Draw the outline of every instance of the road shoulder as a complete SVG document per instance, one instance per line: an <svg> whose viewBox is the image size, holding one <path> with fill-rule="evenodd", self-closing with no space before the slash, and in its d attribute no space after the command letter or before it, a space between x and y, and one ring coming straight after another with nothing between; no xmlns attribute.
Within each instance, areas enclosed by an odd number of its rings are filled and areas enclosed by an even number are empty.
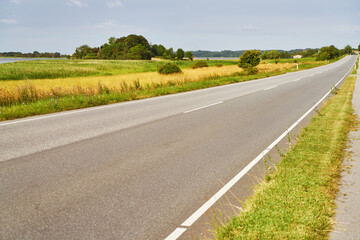
<svg viewBox="0 0 360 240"><path fill-rule="evenodd" d="M344 170L341 174L340 187L336 200L337 206L338 207L336 211L334 231L330 233L330 240L350 239L359 239L360 233L360 131L354 130L349 133L349 147L347 150L347 156L344 160ZM356 115L360 118L360 76L358 71L357 80L355 86L353 97L353 107Z"/></svg>

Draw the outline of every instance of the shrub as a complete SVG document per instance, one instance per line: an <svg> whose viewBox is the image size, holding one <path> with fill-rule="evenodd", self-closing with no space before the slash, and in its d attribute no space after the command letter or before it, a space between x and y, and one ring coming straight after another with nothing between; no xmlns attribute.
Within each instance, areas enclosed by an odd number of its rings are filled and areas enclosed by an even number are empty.
<svg viewBox="0 0 360 240"><path fill-rule="evenodd" d="M260 61L260 57L259 57L261 53L259 50L249 50L245 51L241 57L240 57L238 66L241 68L245 69L248 68L252 68L258 65L259 65Z"/></svg>
<svg viewBox="0 0 360 240"><path fill-rule="evenodd" d="M214 66L218 67L222 67L224 65L220 63L219 63Z"/></svg>
<svg viewBox="0 0 360 240"><path fill-rule="evenodd" d="M193 61L194 56L193 56L192 52L188 51L186 52L185 53L185 57L189 59L191 61Z"/></svg>
<svg viewBox="0 0 360 240"><path fill-rule="evenodd" d="M198 61L191 67L194 69L199 68L208 67L208 64L204 61Z"/></svg>
<svg viewBox="0 0 360 240"><path fill-rule="evenodd" d="M169 74L180 73L182 72L180 68L176 65L172 63L168 63L159 67L158 72L161 74Z"/></svg>
<svg viewBox="0 0 360 240"><path fill-rule="evenodd" d="M260 71L255 67L251 67L249 68L245 68L244 71L243 70L245 76L252 75L254 75L258 73Z"/></svg>

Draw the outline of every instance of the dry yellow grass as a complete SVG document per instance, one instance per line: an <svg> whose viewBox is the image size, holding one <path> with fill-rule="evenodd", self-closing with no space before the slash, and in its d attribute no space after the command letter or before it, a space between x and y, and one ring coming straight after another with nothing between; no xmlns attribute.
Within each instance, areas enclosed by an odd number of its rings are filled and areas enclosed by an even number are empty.
<svg viewBox="0 0 360 240"><path fill-rule="evenodd" d="M143 85L154 83L158 83L170 81L198 81L215 75L220 76L227 76L240 71L239 67L232 65L234 66L213 67L194 69L185 69L182 74L162 75L156 72L137 73L133 73L110 76L77 77L71 78L46 79L32 80L28 81L24 80L4 81L0 82L0 88L15 89L21 86L26 86L30 82L34 86L42 90L48 90L52 88L73 89L74 87L89 88L97 87L100 82L110 88L117 88L122 82L126 82L127 84L131 84L135 81L139 80L140 84Z"/></svg>
<svg viewBox="0 0 360 240"><path fill-rule="evenodd" d="M183 74L163 75L155 72L139 73L134 73L111 76L78 77L68 78L49 79L29 80L30 81L21 80L0 81L0 88L4 88L8 90L13 90L23 86L27 86L29 83L39 89L44 90L48 90L54 88L71 89L75 87L88 88L97 87L99 82L111 88L117 88L121 82L125 82L129 84L133 83L135 81L139 80L140 84L143 85L154 83L163 83L169 81L184 82L195 81L199 81L212 76L228 76L241 71L237 65L231 65L233 66L212 67L193 69L187 69L183 70ZM295 66L295 64L286 64L261 64L257 67L260 72L268 72L276 69L281 70L289 69Z"/></svg>
<svg viewBox="0 0 360 240"><path fill-rule="evenodd" d="M119 92L124 90L124 85L134 85L134 82L138 82L142 88L147 86L145 85L151 85L170 82L180 83L183 82L194 82L203 80L210 77L223 76L229 76L237 72L243 71L236 65L230 65L232 66L212 67L193 69L184 69L182 74L162 75L156 72L138 73L133 73L110 76L77 77L69 78L48 79L28 80L18 80L0 81L0 103L4 104L8 104L24 98L31 98L40 99L44 97L55 96L86 94L90 95L99 93L103 87ZM292 68L296 64L283 63L285 64L259 64L258 69L262 72L268 72L278 69L279 71Z"/></svg>

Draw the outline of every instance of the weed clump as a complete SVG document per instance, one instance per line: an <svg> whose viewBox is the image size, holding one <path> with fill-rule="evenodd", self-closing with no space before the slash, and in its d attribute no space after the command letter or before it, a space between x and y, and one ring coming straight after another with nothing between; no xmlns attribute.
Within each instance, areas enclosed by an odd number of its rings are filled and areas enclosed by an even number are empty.
<svg viewBox="0 0 360 240"><path fill-rule="evenodd" d="M197 61L191 68L195 69L198 68L208 67L208 64L204 61Z"/></svg>
<svg viewBox="0 0 360 240"><path fill-rule="evenodd" d="M168 74L181 73L182 71L177 65L170 63L168 63L159 67L158 72L161 74Z"/></svg>

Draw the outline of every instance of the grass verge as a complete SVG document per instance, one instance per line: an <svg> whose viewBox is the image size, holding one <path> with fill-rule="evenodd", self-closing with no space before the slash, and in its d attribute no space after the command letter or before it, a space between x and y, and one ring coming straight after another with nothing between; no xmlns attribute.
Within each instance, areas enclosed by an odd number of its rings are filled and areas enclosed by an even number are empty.
<svg viewBox="0 0 360 240"><path fill-rule="evenodd" d="M335 198L338 188L338 181L342 165L342 160L347 141L347 135L349 131L356 123L356 118L353 113L352 104L352 97L355 81L355 76L347 79L341 88L333 98L329 100L316 116L312 120L308 127L304 128L295 146L286 154L278 165L277 170L266 177L266 181L259 184L255 189L254 194L245 201L240 215L230 220L227 225L216 227L216 239L327 239L332 227L335 210Z"/></svg>

